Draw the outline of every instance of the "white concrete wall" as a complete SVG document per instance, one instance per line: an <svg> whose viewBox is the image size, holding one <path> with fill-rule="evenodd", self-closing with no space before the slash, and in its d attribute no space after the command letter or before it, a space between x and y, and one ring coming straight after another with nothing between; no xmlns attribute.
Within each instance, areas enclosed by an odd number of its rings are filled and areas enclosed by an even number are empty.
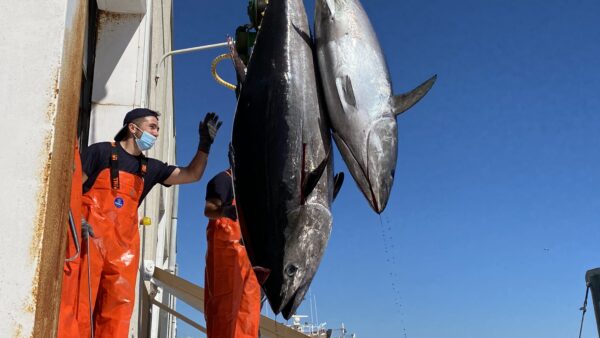
<svg viewBox="0 0 600 338"><path fill-rule="evenodd" d="M137 14L123 14L104 12L100 12L98 22L98 30L92 100L92 113L90 123L89 144L104 141L111 141L122 125L123 117L129 110L140 106L141 94L142 65L144 58L144 16Z"/></svg>
<svg viewBox="0 0 600 338"><path fill-rule="evenodd" d="M98 6L99 9L105 11L116 13L127 13L144 14L146 11L146 4L145 0L97 0Z"/></svg>
<svg viewBox="0 0 600 338"><path fill-rule="evenodd" d="M45 221L46 199L48 191L48 178L59 90L59 80L65 30L71 27L72 11L76 1L60 0L39 1L35 0L1 0L0 5L0 133L5 141L0 150L0 183L2 190L0 197L0 234L0 265L4 270L0 276L0 335L6 337L31 337L36 309L36 293L42 286L37 284L37 274L39 270Z"/></svg>

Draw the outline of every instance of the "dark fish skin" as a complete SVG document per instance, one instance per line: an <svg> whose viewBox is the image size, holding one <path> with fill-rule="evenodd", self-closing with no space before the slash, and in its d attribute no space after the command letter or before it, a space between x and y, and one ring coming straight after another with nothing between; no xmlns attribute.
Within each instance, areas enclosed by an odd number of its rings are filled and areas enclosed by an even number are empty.
<svg viewBox="0 0 600 338"><path fill-rule="evenodd" d="M330 133L327 119L320 101L309 26L302 0L271 0L266 11L248 67L245 80L242 84L234 121L232 140L235 195L244 240L252 265L270 269L270 274L263 287L273 311L289 319L301 303L321 260L331 232L332 218L330 210L334 183ZM321 163L325 169L320 176L314 173ZM314 188L309 191L311 178Z"/></svg>

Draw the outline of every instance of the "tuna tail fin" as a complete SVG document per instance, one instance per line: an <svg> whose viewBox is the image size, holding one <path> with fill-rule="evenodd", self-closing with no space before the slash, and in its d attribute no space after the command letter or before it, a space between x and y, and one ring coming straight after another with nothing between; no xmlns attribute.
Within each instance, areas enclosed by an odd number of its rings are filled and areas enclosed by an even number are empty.
<svg viewBox="0 0 600 338"><path fill-rule="evenodd" d="M420 100L424 97L431 88L437 79L437 75L435 75L411 91L407 93L395 96L392 98L392 102L393 110L396 117L416 104Z"/></svg>
<svg viewBox="0 0 600 338"><path fill-rule="evenodd" d="M341 188L344 181L344 173L342 172L340 172L334 176L334 185L333 196L333 200L335 200Z"/></svg>
<svg viewBox="0 0 600 338"><path fill-rule="evenodd" d="M302 183L301 196L302 203L303 205L306 199L314 189L324 172L330 159L331 151L329 151L321 163L313 170L305 175ZM302 170L304 171L304 167Z"/></svg>

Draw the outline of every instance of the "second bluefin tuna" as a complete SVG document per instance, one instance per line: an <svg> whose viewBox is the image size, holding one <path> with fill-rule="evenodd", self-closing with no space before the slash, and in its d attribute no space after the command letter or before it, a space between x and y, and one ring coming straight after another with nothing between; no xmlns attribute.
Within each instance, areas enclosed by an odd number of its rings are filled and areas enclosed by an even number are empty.
<svg viewBox="0 0 600 338"><path fill-rule="evenodd" d="M435 76L407 94L393 96L388 68L378 40L367 15L358 0L316 0L315 34L318 63L326 102L335 141L353 177L372 207L377 213L381 213L387 205L394 178L397 156L397 131L396 116L407 110L420 100L431 88L436 78Z"/></svg>

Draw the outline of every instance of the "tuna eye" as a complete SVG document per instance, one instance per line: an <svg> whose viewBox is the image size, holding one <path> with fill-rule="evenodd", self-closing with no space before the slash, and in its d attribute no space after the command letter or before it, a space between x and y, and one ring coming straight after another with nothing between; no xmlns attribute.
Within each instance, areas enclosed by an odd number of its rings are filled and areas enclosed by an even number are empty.
<svg viewBox="0 0 600 338"><path fill-rule="evenodd" d="M296 273L298 269L296 265L290 264L292 265L288 265L285 269L285 273L289 276L291 277L292 276Z"/></svg>

